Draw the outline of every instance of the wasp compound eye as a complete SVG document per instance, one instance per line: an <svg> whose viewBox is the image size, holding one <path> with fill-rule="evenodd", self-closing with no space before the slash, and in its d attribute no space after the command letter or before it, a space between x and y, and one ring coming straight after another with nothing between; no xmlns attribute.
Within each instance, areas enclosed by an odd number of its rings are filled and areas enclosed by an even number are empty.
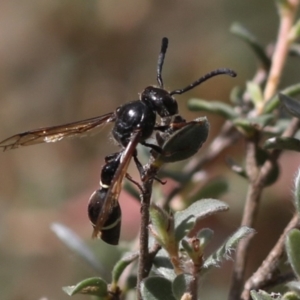
<svg viewBox="0 0 300 300"><path fill-rule="evenodd" d="M153 109L157 112L160 117L167 117L172 116L178 113L178 106L177 102L166 90L159 88L157 88L152 86L148 86L143 92L141 96L141 101L147 103L152 106Z"/></svg>

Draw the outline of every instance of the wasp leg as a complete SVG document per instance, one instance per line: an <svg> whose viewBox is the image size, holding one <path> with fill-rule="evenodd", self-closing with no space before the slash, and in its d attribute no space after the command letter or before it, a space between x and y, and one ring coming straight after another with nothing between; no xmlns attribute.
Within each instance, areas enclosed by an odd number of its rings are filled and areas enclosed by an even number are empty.
<svg viewBox="0 0 300 300"><path fill-rule="evenodd" d="M145 142L142 142L141 144L152 149L153 150L158 153L162 153L162 151L161 147L160 147L157 145Z"/></svg>
<svg viewBox="0 0 300 300"><path fill-rule="evenodd" d="M143 193L143 189L141 185L136 181L127 173L125 174L127 175L125 175L127 179L135 185L137 186L141 193Z"/></svg>

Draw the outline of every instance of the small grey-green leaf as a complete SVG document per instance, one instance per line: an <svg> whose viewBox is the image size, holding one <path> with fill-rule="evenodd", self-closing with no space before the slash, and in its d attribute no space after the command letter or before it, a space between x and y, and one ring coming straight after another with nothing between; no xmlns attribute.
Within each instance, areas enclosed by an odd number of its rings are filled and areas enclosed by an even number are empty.
<svg viewBox="0 0 300 300"><path fill-rule="evenodd" d="M293 41L297 40L300 35L300 20L298 20L292 27L289 33L289 40L290 42Z"/></svg>
<svg viewBox="0 0 300 300"><path fill-rule="evenodd" d="M229 105L222 102L216 101L208 101L200 99L190 99L188 102L188 108L193 111L204 111L219 115L227 119L231 120L238 117L238 115L233 108Z"/></svg>
<svg viewBox="0 0 300 300"><path fill-rule="evenodd" d="M117 283L125 268L135 260L139 257L139 252L133 252L131 253L126 253L115 265L112 272L112 281L115 283Z"/></svg>
<svg viewBox="0 0 300 300"><path fill-rule="evenodd" d="M245 226L242 226L230 237L219 247L219 249L209 256L205 261L203 266L204 268L203 272L204 272L212 267L214 267L219 266L219 265L223 260L227 260L231 257L231 253L235 250L240 240L246 237L251 234L254 234L255 232L253 229Z"/></svg>
<svg viewBox="0 0 300 300"><path fill-rule="evenodd" d="M177 300L179 300L182 298L183 294L188 292L190 284L193 279L193 276L188 274L181 274L177 276L173 282L172 286L173 292Z"/></svg>
<svg viewBox="0 0 300 300"><path fill-rule="evenodd" d="M105 299L108 295L107 283L101 278L97 277L92 277L94 278L89 278L84 280L80 282L74 286L71 286L63 287L64 292L65 292L70 296L77 294L83 294L92 295L100 297L100 299Z"/></svg>
<svg viewBox="0 0 300 300"><path fill-rule="evenodd" d="M252 49L258 58L263 64L266 70L267 69L268 70L271 64L271 62L265 51L263 46L259 43L256 37L247 29L242 25L241 24L236 22L237 23L233 23L230 29L231 33L235 34L237 36L245 41Z"/></svg>
<svg viewBox="0 0 300 300"><path fill-rule="evenodd" d="M290 291L288 292L287 292L279 299L282 300L300 300L300 298L298 294L294 292Z"/></svg>
<svg viewBox="0 0 300 300"><path fill-rule="evenodd" d="M300 257L299 253L300 245L300 231L297 229L292 229L292 230L288 232L285 242L285 246L289 262L290 263L293 270L298 279L300 279Z"/></svg>
<svg viewBox="0 0 300 300"><path fill-rule="evenodd" d="M214 235L214 231L209 228L203 228L198 232L197 236L200 241L200 244L202 248L203 248L208 245L208 244L212 239Z"/></svg>
<svg viewBox="0 0 300 300"><path fill-rule="evenodd" d="M292 282L288 282L286 285L288 288L298 294L299 297L300 295L300 282L298 281L290 281Z"/></svg>
<svg viewBox="0 0 300 300"><path fill-rule="evenodd" d="M266 113L272 113L274 109L276 109L279 105L280 103L279 94L277 94L267 101L264 107L263 112ZM299 95L300 91L300 84L298 83L288 87L281 91L282 94L289 96L295 96Z"/></svg>
<svg viewBox="0 0 300 300"><path fill-rule="evenodd" d="M209 130L209 123L206 117L201 117L187 123L180 129L175 131L166 141L162 146L162 153L158 154L154 163L158 162L169 163L175 162L187 159L196 154L206 140L208 136ZM156 163L159 165L161 163Z"/></svg>
<svg viewBox="0 0 300 300"><path fill-rule="evenodd" d="M176 212L174 216L175 222L175 231L176 239L178 240L182 239L182 232L181 228L182 224L187 224L187 226L193 226L189 230L193 228L195 222L218 212L229 210L229 206L225 203L221 201L214 199L204 199L195 202L186 209L181 211Z"/></svg>
<svg viewBox="0 0 300 300"><path fill-rule="evenodd" d="M171 170L166 168L162 168L164 169L161 169L159 174L160 178L164 178L164 177L173 179L174 180L181 183L184 182L190 178L185 174L176 170L177 169Z"/></svg>
<svg viewBox="0 0 300 300"><path fill-rule="evenodd" d="M255 132L259 130L263 130L263 128L272 122L274 118L274 116L270 114L265 114L258 117L249 119L250 118L236 118L233 122L233 123L237 128L241 132L245 135L248 136L252 136Z"/></svg>
<svg viewBox="0 0 300 300"><path fill-rule="evenodd" d="M226 159L226 163L227 163L231 170L242 177L247 179L248 178L245 168L239 165L235 160L230 157L227 157Z"/></svg>
<svg viewBox="0 0 300 300"><path fill-rule="evenodd" d="M284 94L280 93L279 96L279 97L281 101L284 105L290 114L298 118L300 118L300 103L299 101Z"/></svg>
<svg viewBox="0 0 300 300"><path fill-rule="evenodd" d="M261 290L257 292L258 291L251 290L253 291L250 291L251 296L253 300L274 300L274 299L271 295L266 292Z"/></svg>
<svg viewBox="0 0 300 300"><path fill-rule="evenodd" d="M91 266L97 271L104 275L106 274L106 270L104 268L99 262L98 260L93 253L79 236L73 231L69 228L60 223L52 223L51 225L51 229L64 244L70 249L76 253L87 262Z"/></svg>
<svg viewBox="0 0 300 300"><path fill-rule="evenodd" d="M243 134L248 137L249 137L253 136L256 131L257 133L257 129L255 126L249 119L243 118L237 118L233 120L233 122L234 126Z"/></svg>
<svg viewBox="0 0 300 300"><path fill-rule="evenodd" d="M259 85L256 83L252 81L248 81L246 87L248 92L250 96L250 98L254 105L256 106L261 104L263 100L263 96L262 91Z"/></svg>
<svg viewBox="0 0 300 300"><path fill-rule="evenodd" d="M160 277L152 276L154 277L149 277L142 282L141 287L141 291L142 299L145 300L176 300L176 299L173 294L172 289L172 283L168 280L164 278Z"/></svg>
<svg viewBox="0 0 300 300"><path fill-rule="evenodd" d="M273 137L271 138L266 140L264 143L263 147L266 149L276 149L291 150L295 151L300 152L300 140L290 137Z"/></svg>
<svg viewBox="0 0 300 300"><path fill-rule="evenodd" d="M236 86L231 90L230 95L230 101L234 106L241 105L241 104L243 101L243 97L244 91L245 89L239 86Z"/></svg>
<svg viewBox="0 0 300 300"><path fill-rule="evenodd" d="M161 249L157 254L154 259L153 262L153 264L157 273L170 281L172 281L175 279L176 275L172 264L170 260L169 254L167 253L165 249Z"/></svg>
<svg viewBox="0 0 300 300"><path fill-rule="evenodd" d="M262 128L270 124L274 119L274 115L272 114L263 114L259 116L254 118L251 118L250 121L253 125L259 125L260 128Z"/></svg>
<svg viewBox="0 0 300 300"><path fill-rule="evenodd" d="M189 203L192 203L199 199L209 198L207 197L219 198L220 196L228 191L228 182L225 178L217 177L219 178L214 178L207 181L204 185L200 187L198 191L189 199Z"/></svg>

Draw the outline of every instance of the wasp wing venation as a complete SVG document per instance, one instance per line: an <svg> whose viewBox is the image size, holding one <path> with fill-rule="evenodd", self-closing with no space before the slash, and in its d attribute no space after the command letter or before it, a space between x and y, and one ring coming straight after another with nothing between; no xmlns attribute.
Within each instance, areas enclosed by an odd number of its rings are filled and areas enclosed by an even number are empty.
<svg viewBox="0 0 300 300"><path fill-rule="evenodd" d="M101 126L107 123L114 121L115 117L114 113L109 113L104 115L75 122L65 124L51 127L46 127L24 132L14 135L0 142L0 148L6 150L18 148L20 146L27 146L36 144L41 143L45 143L56 142L61 140L66 137L74 137L79 136L92 131Z"/></svg>
<svg viewBox="0 0 300 300"><path fill-rule="evenodd" d="M110 212L115 204L118 200L120 193L122 189L122 183L125 176L126 176L128 167L130 163L132 157L140 140L140 131L136 131L131 135L131 140L126 147L122 155L121 159L120 164L117 169L112 181L105 200L100 214L97 221L92 234L92 238L96 238L100 233L101 235L101 230Z"/></svg>

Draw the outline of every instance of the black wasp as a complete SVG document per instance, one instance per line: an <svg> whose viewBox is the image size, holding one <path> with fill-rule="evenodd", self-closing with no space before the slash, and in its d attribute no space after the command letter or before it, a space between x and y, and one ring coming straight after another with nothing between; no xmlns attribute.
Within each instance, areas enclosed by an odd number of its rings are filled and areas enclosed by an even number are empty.
<svg viewBox="0 0 300 300"><path fill-rule="evenodd" d="M154 130L165 132L169 127L172 117L178 114L178 105L173 95L180 95L192 89L208 79L216 75L225 74L235 77L236 73L229 69L217 69L205 75L184 88L174 90L170 92L166 91L164 87L161 73L168 44L168 39L163 37L157 65L157 79L158 87L152 86L146 87L140 96L139 100L132 101L120 106L113 112L100 116L80 121L57 126L41 128L17 134L0 142L0 147L5 150L14 149L20 146L26 146L41 143L57 142L66 137L75 137L89 132L109 122L114 122L114 126L112 130L112 135L122 149L119 153L107 157L106 162L101 173L100 189L94 192L90 199L88 210L90 219L94 226L93 237L99 236L106 242L112 244L118 244L121 222L121 212L118 200L124 177L129 177L127 170L132 157L141 173L142 167L137 158L137 153L136 148L139 143L154 150L159 153L160 149L157 145L147 143L146 141L152 134ZM160 115L161 121L159 126L156 122L156 115Z"/></svg>

